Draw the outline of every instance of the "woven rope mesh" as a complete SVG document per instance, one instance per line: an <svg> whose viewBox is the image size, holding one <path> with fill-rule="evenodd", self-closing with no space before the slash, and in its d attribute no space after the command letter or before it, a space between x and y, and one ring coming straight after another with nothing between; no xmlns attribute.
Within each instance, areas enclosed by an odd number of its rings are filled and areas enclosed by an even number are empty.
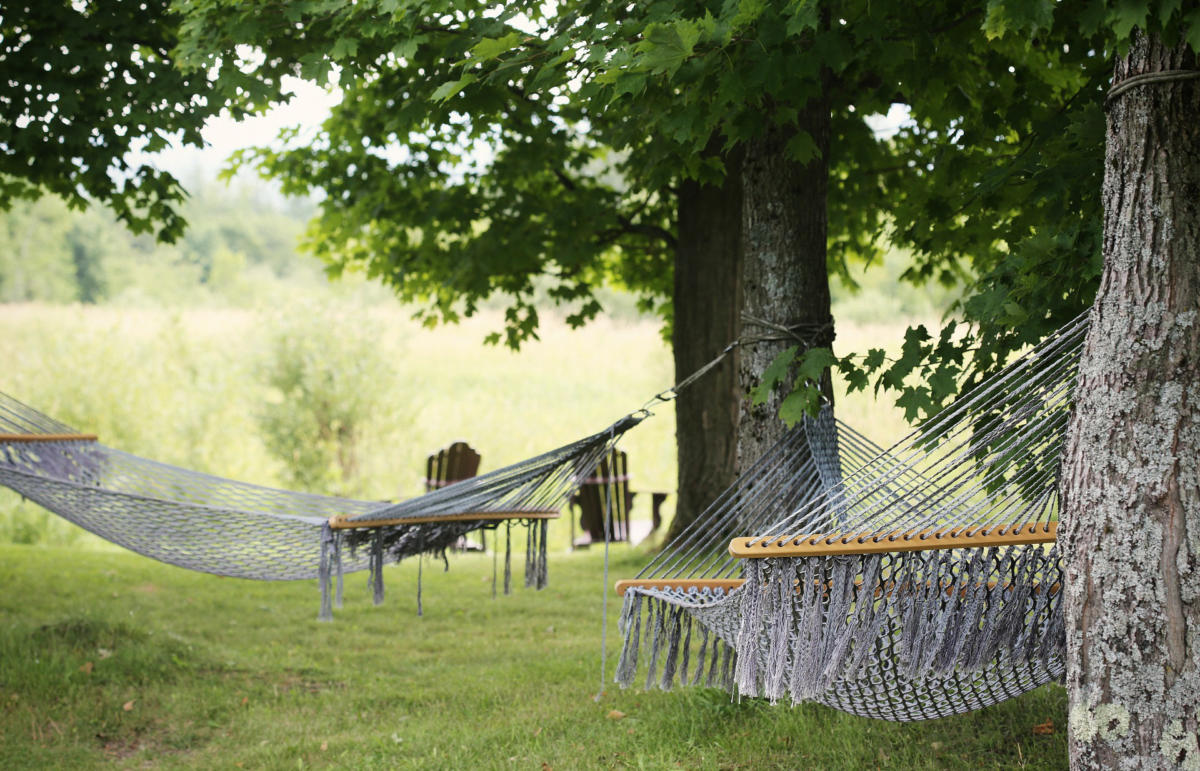
<svg viewBox="0 0 1200 771"><path fill-rule="evenodd" d="M628 416L606 430L533 458L401 503L372 502L293 492L234 481L148 460L86 440L22 441L0 439L0 484L107 540L166 563L219 575L270 580L328 577L321 563L333 538L341 571L363 570L372 564L371 544L376 544L378 566L411 555L442 551L470 531L497 527L496 513L537 515L558 510L619 436L640 420ZM0 433L28 436L74 434L78 431L0 393ZM328 518L338 515L351 522L468 516L479 513L479 519L393 524L327 533Z"/></svg>
<svg viewBox="0 0 1200 771"><path fill-rule="evenodd" d="M624 645L616 679L623 685L716 685L739 695L797 702L816 701L858 715L903 721L937 718L998 703L1060 677L1064 671L1060 560L1053 543L936 549L937 540L948 535L1005 534L1016 524L1045 532L1057 518L1060 457L1086 321L1079 318L885 452L824 412L799 424L638 575L644 585L626 590L621 622ZM744 548L770 556L774 547L824 544L862 552L864 544L888 549L881 552L733 559L727 550L731 536L751 536ZM743 579L740 587L652 585L657 579Z"/></svg>

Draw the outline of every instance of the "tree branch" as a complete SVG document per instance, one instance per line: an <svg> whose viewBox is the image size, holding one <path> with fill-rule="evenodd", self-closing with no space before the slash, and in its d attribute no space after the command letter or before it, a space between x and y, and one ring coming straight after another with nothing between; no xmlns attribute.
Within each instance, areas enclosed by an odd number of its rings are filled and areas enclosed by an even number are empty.
<svg viewBox="0 0 1200 771"><path fill-rule="evenodd" d="M677 238L667 230L659 226L632 222L630 219L621 215L616 215L621 227L609 229L598 233L598 240L602 243L613 243L623 235L638 235L654 239L660 240L672 249L677 248Z"/></svg>

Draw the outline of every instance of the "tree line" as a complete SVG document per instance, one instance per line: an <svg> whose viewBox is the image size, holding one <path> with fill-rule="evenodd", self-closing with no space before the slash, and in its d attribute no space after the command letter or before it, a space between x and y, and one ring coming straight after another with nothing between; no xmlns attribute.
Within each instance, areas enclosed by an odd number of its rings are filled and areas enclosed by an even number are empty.
<svg viewBox="0 0 1200 771"><path fill-rule="evenodd" d="M204 300L236 304L253 299L253 288L243 286L247 269L262 279L284 279L314 272L314 260L298 253L298 242L311 209L303 201L289 205L247 185L236 185L230 190L211 184L194 185L180 212L191 225L174 243L163 243L147 234L135 234L104 208L73 210L58 196L10 202L9 209L0 212L0 239L7 247L0 251L0 302L40 302L99 304L116 300L174 303Z"/></svg>

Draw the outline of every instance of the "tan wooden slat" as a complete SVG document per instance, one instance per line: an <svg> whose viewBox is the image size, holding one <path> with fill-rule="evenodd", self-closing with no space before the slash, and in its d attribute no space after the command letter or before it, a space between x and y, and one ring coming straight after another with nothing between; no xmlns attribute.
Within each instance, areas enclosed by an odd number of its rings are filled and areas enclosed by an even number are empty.
<svg viewBox="0 0 1200 771"><path fill-rule="evenodd" d="M517 511L490 511L468 512L451 515L398 518L375 520L348 520L342 515L331 516L328 523L332 529L355 529L390 526L460 521L493 521L519 519L555 519L560 516L557 510L519 510Z"/></svg>
<svg viewBox="0 0 1200 771"><path fill-rule="evenodd" d="M625 579L616 582L615 589L618 595L624 595L629 588L667 589L679 589L698 588L723 589L727 592L740 587L745 583L744 579Z"/></svg>
<svg viewBox="0 0 1200 771"><path fill-rule="evenodd" d="M631 579L616 581L615 588L619 595L623 595L629 588L673 588L704 587L724 589L728 592L738 588L744 584L744 579ZM896 582L889 580L882 586L875 589L874 596L877 598L885 594L890 594L896 588ZM956 589L964 593L967 587L957 586L946 586L945 590L948 594ZM1059 583L1053 583L1050 588L1051 595L1057 593L1061 588ZM1033 588L1034 593L1040 593L1043 584L1035 582ZM993 589L997 583L994 579L988 582L988 589ZM823 591L828 591L829 582L822 582ZM861 586L861 578L856 578L854 582L856 587ZM800 592L800 581L796 580L796 591ZM1005 583L1005 589L1009 589L1009 584Z"/></svg>
<svg viewBox="0 0 1200 771"><path fill-rule="evenodd" d="M29 443L63 441L89 441L93 442L98 440L97 435L89 434L10 434L0 433L0 443Z"/></svg>
<svg viewBox="0 0 1200 771"><path fill-rule="evenodd" d="M840 533L789 535L774 537L745 537L732 539L728 553L739 558L826 556L962 548L973 548L1010 545L1050 543L1056 540L1058 522L1027 523L989 526L986 535L977 528L954 527L916 531L898 531L878 537L871 533Z"/></svg>

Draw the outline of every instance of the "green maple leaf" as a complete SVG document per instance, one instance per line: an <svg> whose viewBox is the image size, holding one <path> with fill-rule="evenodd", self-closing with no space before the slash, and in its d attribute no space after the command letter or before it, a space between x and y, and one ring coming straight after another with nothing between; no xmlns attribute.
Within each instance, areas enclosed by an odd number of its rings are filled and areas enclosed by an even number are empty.
<svg viewBox="0 0 1200 771"><path fill-rule="evenodd" d="M484 38L471 49L472 56L485 61L497 58L501 55L510 51L518 45L524 37L522 33L514 31L500 38Z"/></svg>
<svg viewBox="0 0 1200 771"><path fill-rule="evenodd" d="M761 381L751 392L752 404L759 405L765 403L769 397L772 390L787 377L787 373L790 366L795 359L799 346L793 346L778 354L762 375Z"/></svg>
<svg viewBox="0 0 1200 771"><path fill-rule="evenodd" d="M792 392L782 401L779 412L779 417L789 426L793 426L807 415L815 416L820 409L820 391L814 387L805 387Z"/></svg>
<svg viewBox="0 0 1200 771"><path fill-rule="evenodd" d="M477 77L474 74L468 73L456 81L448 81L442 84L435 90L431 96L432 100L444 102L448 100L460 92L467 86L476 81Z"/></svg>
<svg viewBox="0 0 1200 771"><path fill-rule="evenodd" d="M656 75L662 74L673 75L692 54L699 37L699 30L696 24L681 20L671 24L652 23L646 27L645 38L636 48L641 55L641 65Z"/></svg>

